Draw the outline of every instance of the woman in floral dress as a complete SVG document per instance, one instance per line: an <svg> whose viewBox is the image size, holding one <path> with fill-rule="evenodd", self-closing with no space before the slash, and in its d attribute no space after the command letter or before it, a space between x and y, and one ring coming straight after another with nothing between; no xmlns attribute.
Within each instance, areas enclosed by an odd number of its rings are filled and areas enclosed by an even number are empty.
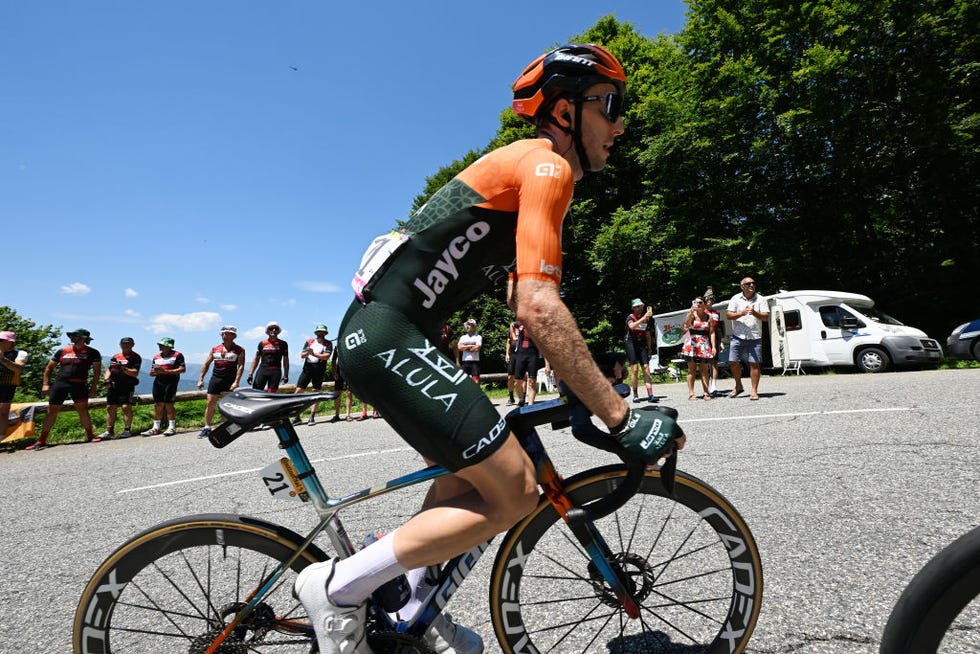
<svg viewBox="0 0 980 654"><path fill-rule="evenodd" d="M709 365L716 352L716 332L714 322L711 316L707 313L705 303L701 297L696 297L692 303L692 308L685 321L684 328L684 341L681 351L681 355L688 363L687 383L689 392L689 400L697 399L694 393L694 385L695 369L699 368L704 392L703 400L711 400L709 389Z"/></svg>

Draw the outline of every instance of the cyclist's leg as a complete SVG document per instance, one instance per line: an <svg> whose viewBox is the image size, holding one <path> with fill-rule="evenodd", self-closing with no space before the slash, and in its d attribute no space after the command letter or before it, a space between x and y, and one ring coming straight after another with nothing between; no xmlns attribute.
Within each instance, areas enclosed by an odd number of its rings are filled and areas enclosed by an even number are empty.
<svg viewBox="0 0 980 654"><path fill-rule="evenodd" d="M455 475L460 481L456 487L473 486L471 490L426 508L397 530L393 536L396 556L405 567L414 568L440 563L485 541L510 527L536 507L538 494L533 468L516 438L510 436L499 449L484 461L459 471Z"/></svg>
<svg viewBox="0 0 980 654"><path fill-rule="evenodd" d="M480 388L466 380L466 374L432 344L417 326L395 309L376 302L363 305L355 302L342 323L339 350L340 363L348 383L364 400L378 407L391 426L422 455L457 473L458 480L443 480L430 497L433 503L390 536L399 565L411 569L442 562L488 539L526 515L536 504L537 493L532 466L517 442L507 433L505 423ZM369 572L359 559L368 564L371 546L339 564L332 588L348 602L369 595L373 588L404 572L391 565L388 571Z"/></svg>

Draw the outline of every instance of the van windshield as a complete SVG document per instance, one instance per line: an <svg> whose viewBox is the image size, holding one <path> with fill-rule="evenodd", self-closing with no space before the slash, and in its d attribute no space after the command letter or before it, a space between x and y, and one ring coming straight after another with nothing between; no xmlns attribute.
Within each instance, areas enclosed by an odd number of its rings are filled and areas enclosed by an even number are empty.
<svg viewBox="0 0 980 654"><path fill-rule="evenodd" d="M858 310L864 315L874 322L882 324L902 326L903 323L873 307L862 307Z"/></svg>

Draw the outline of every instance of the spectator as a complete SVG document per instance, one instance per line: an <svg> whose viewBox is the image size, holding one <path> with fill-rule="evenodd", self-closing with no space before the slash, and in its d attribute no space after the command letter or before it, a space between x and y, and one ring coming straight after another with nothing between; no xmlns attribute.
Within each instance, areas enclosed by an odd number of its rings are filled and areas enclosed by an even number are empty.
<svg viewBox="0 0 980 654"><path fill-rule="evenodd" d="M333 352L331 360L333 370L334 390L337 394L334 403L335 415L329 422L337 422L341 420L339 413L341 401L341 396L345 396L346 410L346 416L345 420L349 422L353 420L351 415L352 399L352 393L350 389L346 384L339 365L338 354L339 348L335 348Z"/></svg>
<svg viewBox="0 0 980 654"><path fill-rule="evenodd" d="M142 363L142 357L133 350L135 340L131 337L123 337L120 341L121 351L110 358L108 368L105 373L105 381L107 389L106 398L106 431L99 436L103 439L112 439L116 438L114 431L118 408L121 407L124 421L124 428L118 438L126 438L131 436L133 417L133 407L135 389L139 382L138 374Z"/></svg>
<svg viewBox="0 0 980 654"><path fill-rule="evenodd" d="M507 402L507 406L511 406L515 404L514 392L515 386L515 381L516 349L518 334L519 323L513 320L508 330L508 342L505 354L505 362L507 366L508 380L507 378L509 400Z"/></svg>
<svg viewBox="0 0 980 654"><path fill-rule="evenodd" d="M277 391L280 383L287 383L289 369L288 344L279 338L282 329L277 322L273 321L267 324L266 331L268 338L259 343L256 354L253 360L247 380L254 390L262 390Z"/></svg>
<svg viewBox="0 0 980 654"><path fill-rule="evenodd" d="M711 307L715 301L712 287L708 286L704 295L704 302L705 310L712 319L714 327L716 350L709 365L710 371L709 394L713 397L717 395L718 363L725 348L723 340L724 334L724 328L723 323L720 319L720 314Z"/></svg>
<svg viewBox="0 0 980 654"><path fill-rule="evenodd" d="M371 417L376 419L381 417L380 413L378 412L376 408L374 409L366 402L358 398L361 403L362 407L362 412L361 416L356 419L356 421L363 421L368 419L368 410L372 408L372 415Z"/></svg>
<svg viewBox="0 0 980 654"><path fill-rule="evenodd" d="M740 284L742 292L734 296L729 302L726 317L733 322L733 332L730 344L729 359L735 386L729 397L734 398L744 392L741 377L741 357L746 356L749 365L751 387L750 400L759 400L758 387L761 374L762 350L762 323L769 319L768 306L764 297L756 293L755 282L747 276Z"/></svg>
<svg viewBox="0 0 980 654"><path fill-rule="evenodd" d="M168 437L176 434L176 415L175 404L180 375L187 370L183 354L173 349L175 344L174 338L164 337L157 342L160 352L153 357L150 374L154 379L152 390L154 402L154 418L153 427L143 432L141 436L150 436L162 434ZM168 428L161 432L162 420L165 414L168 420Z"/></svg>
<svg viewBox="0 0 980 654"><path fill-rule="evenodd" d="M22 350L15 349L16 335L13 331L0 331L0 441L6 436L11 405L16 389L20 384L20 378L22 370L28 359L28 353Z"/></svg>
<svg viewBox="0 0 980 654"><path fill-rule="evenodd" d="M684 341L681 351L681 355L688 363L687 385L689 392L689 400L695 400L694 387L694 381L696 369L700 371L700 375L704 392L703 400L712 400L709 388L709 362L716 352L714 325L712 319L705 309L705 303L701 297L696 297L692 303L692 308L685 319L684 328Z"/></svg>
<svg viewBox="0 0 980 654"><path fill-rule="evenodd" d="M515 361L514 370L514 375L517 394L520 399L518 405L534 404L537 391L537 377L541 355L536 345L526 332L525 326L520 323L516 323L518 327L516 335L517 339L515 355L511 358ZM545 370L550 375L550 367L545 360Z"/></svg>
<svg viewBox="0 0 980 654"><path fill-rule="evenodd" d="M317 392L321 391L324 377L326 372L327 366L333 355L333 345L326 337L329 329L323 324L318 324L314 329L315 338L307 340L301 355L304 359L303 367L296 386L296 393L303 393L308 386L312 385L312 389ZM315 403L311 410L307 425L315 425L315 416L319 403ZM301 419L298 415L293 422L294 426L301 424Z"/></svg>
<svg viewBox="0 0 980 654"><path fill-rule="evenodd" d="M455 355L456 342L448 323L444 323L440 333L440 341L442 352Z"/></svg>
<svg viewBox="0 0 980 654"><path fill-rule="evenodd" d="M467 333L460 337L457 347L458 353L458 362L461 368L478 384L480 383L480 351L482 347L482 336L476 333L476 320L470 317L464 324Z"/></svg>
<svg viewBox="0 0 980 654"><path fill-rule="evenodd" d="M635 298L632 302L632 311L626 315L626 333L625 344L628 362L632 372L632 380L631 384L634 403L639 403L638 391L639 369L642 368L649 402L657 402L653 392L652 380L649 369L649 359L652 348L650 323L652 316L652 306L644 311L645 303L639 298Z"/></svg>
<svg viewBox="0 0 980 654"><path fill-rule="evenodd" d="M212 429L212 425L217 403L220 397L238 388L244 369L246 354L244 348L236 343L237 330L235 326L228 325L221 328L220 333L222 343L213 347L206 358L201 369L197 386L199 390L203 389L205 376L212 362L214 366L212 375L208 385L207 400L204 419L205 423L197 438L206 438Z"/></svg>
<svg viewBox="0 0 980 654"><path fill-rule="evenodd" d="M37 442L24 449L38 451L46 446L48 437L65 400L70 396L86 434L86 440L90 442L100 442L102 438L94 437L88 406L88 399L95 396L102 369L101 353L88 345L92 340L89 330L77 329L66 334L73 344L58 350L46 366L43 375L41 392L49 396L48 410L43 422L41 435ZM53 384L50 383L50 376L55 367L59 367L58 374ZM89 383L90 370L93 375Z"/></svg>

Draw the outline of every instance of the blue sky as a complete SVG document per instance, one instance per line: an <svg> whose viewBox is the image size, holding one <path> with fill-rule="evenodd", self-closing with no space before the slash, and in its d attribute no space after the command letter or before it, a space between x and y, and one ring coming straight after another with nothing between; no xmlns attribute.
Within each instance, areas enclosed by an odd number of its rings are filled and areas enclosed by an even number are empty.
<svg viewBox="0 0 980 654"><path fill-rule="evenodd" d="M251 352L270 320L281 322L286 340L299 344L319 321L327 323L332 338L352 296L349 281L369 240L406 216L427 175L490 141L510 100L510 84L525 65L550 46L568 40L608 14L632 23L642 34L675 33L683 26L686 7L681 0L575 0L559 3L383 2L86 2L13 0L0 5L0 216L7 227L3 258L9 267L2 301L36 323L89 328L103 354L115 352L120 336L133 335L138 352L153 354L160 336L172 336L189 361L202 361L224 323L238 326L240 343Z"/></svg>

